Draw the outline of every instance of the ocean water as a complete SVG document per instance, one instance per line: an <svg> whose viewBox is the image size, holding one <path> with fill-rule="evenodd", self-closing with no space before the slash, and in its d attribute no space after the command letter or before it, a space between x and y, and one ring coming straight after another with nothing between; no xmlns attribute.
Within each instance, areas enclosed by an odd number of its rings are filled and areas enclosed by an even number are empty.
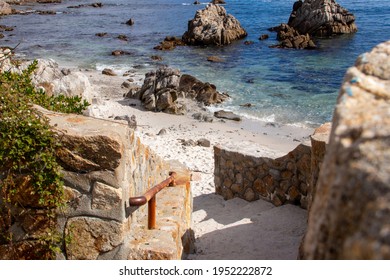
<svg viewBox="0 0 390 280"><path fill-rule="evenodd" d="M337 2L354 14L358 28L357 33L317 41L319 48L315 50L292 50L268 48L276 43L276 33L269 32L268 28L288 21L294 0L227 0L226 11L237 18L249 34L247 38L224 47L179 47L172 51L157 51L152 48L167 36L180 36L186 31L188 20L193 18L196 10L203 8L207 3L192 6L193 0L101 0L103 8L88 7L77 9L71 9L67 6L97 2L89 1L63 0L61 4L41 4L23 8L57 11L57 15L14 15L0 18L0 25L16 26L13 32L5 32L6 37L0 40L1 45L14 46L18 44L17 53L27 58L52 58L62 64L97 69L110 67L122 72L135 67L144 73L162 64L177 68L202 80L214 83L219 91L226 92L231 96L231 100L209 110L222 108L230 110L249 118L289 125L299 125L313 127L331 120L338 93L344 74L348 67L352 66L359 55L370 50L379 43L390 40L390 4L388 0L338 0ZM225 59L223 63L207 62L207 56L215 55ZM115 57L110 53L117 49L128 51L130 55ZM151 61L152 54L164 57L162 62ZM261 34L269 34L270 38L264 41L257 40ZM134 19L135 23L132 27L124 24L130 18ZM117 38L121 34L128 36L128 42L122 41ZM100 32L108 32L106 37L94 36ZM254 104L249 108L239 106L246 103ZM252 45L244 45L245 40L254 41Z"/></svg>

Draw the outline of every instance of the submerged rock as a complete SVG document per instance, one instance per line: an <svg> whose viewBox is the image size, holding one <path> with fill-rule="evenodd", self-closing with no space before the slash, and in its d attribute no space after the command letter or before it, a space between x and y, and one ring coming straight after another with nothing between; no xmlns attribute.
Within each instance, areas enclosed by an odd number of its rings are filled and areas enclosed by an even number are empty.
<svg viewBox="0 0 390 280"><path fill-rule="evenodd" d="M156 50L164 50L162 51L172 50L176 48L178 46L184 46L187 44L180 38L179 38L172 36L167 36L161 43L153 48Z"/></svg>
<svg viewBox="0 0 390 280"><path fill-rule="evenodd" d="M190 45L216 45L220 46L229 44L234 41L246 37L247 33L241 26L238 20L233 16L227 13L224 7L218 5L208 4L205 9L196 11L194 19L190 20L188 24L188 30L183 35L183 41Z"/></svg>
<svg viewBox="0 0 390 280"><path fill-rule="evenodd" d="M353 33L357 31L357 28L355 24L355 19L354 15L333 0L306 0L303 2L300 0L294 3L293 10L288 21L288 25L296 29L301 34L308 34L319 37L327 37L338 34Z"/></svg>

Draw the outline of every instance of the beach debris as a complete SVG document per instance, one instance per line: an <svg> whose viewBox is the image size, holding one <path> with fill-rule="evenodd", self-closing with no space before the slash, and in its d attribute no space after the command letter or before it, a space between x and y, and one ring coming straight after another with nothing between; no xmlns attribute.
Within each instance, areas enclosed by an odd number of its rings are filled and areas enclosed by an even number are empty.
<svg viewBox="0 0 390 280"><path fill-rule="evenodd" d="M110 76L117 76L117 75L112 69L106 68L102 70L102 74Z"/></svg>
<svg viewBox="0 0 390 280"><path fill-rule="evenodd" d="M188 29L182 36L183 41L190 45L216 45L220 46L229 44L236 40L241 39L247 36L247 32L242 27L239 21L233 16L227 13L224 7L212 4L208 4L205 8L196 12L194 19L190 20L188 24Z"/></svg>
<svg viewBox="0 0 390 280"><path fill-rule="evenodd" d="M218 118L227 119L229 120L240 121L242 120L242 118L236 114L230 111L220 110L215 112L214 111L214 116Z"/></svg>

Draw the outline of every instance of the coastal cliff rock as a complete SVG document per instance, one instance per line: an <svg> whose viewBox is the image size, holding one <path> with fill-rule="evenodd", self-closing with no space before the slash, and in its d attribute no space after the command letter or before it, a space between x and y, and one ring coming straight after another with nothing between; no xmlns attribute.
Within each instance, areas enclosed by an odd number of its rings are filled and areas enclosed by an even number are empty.
<svg viewBox="0 0 390 280"><path fill-rule="evenodd" d="M179 70L166 67L161 67L156 71L148 72L145 76L144 83L139 91L130 90L126 97L131 98L140 99L143 105L147 110L160 111L173 114L182 114L186 111L185 106L178 102L178 97L193 99L203 104L208 105L222 102L228 98L228 96L217 91L215 86L209 83L204 83L189 75L181 75Z"/></svg>
<svg viewBox="0 0 390 280"><path fill-rule="evenodd" d="M300 0L294 3L293 10L288 21L288 25L296 29L301 34L308 34L319 37L327 37L338 34L353 33L357 31L357 28L355 24L355 16L346 9L342 7L333 0L308 0L302 1Z"/></svg>
<svg viewBox="0 0 390 280"><path fill-rule="evenodd" d="M234 41L246 37L247 33L241 26L238 20L233 16L227 13L224 7L212 4L208 4L205 9L196 11L194 19L190 20L188 24L188 30L183 35L183 41L190 45L216 45L220 46L229 44Z"/></svg>
<svg viewBox="0 0 390 280"><path fill-rule="evenodd" d="M304 241L302 254L304 259L390 259L390 233L389 229L390 209L390 96L390 41L377 46L369 53L365 53L358 58L354 66L347 70L338 99L338 103L335 110L330 138L323 164L327 168L322 168L320 172L314 199L309 215L308 228Z"/></svg>

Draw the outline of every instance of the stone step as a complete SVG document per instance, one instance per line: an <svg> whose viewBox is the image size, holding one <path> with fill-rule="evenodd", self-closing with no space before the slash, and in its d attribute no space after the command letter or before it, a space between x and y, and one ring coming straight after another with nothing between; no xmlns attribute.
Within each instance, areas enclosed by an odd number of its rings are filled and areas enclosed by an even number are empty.
<svg viewBox="0 0 390 280"><path fill-rule="evenodd" d="M194 235L191 229L192 201L192 197L189 178L191 174L180 171L180 175L177 182L183 184L165 188L156 195L156 228L148 231L147 224L148 219L147 214L140 218L141 222L132 226L131 235L129 242L130 251L128 255L128 259L139 260L167 260L180 259L184 258L186 254L193 252ZM179 168L171 169L177 171ZM188 179L183 180L184 176ZM141 207L148 207L146 205Z"/></svg>

